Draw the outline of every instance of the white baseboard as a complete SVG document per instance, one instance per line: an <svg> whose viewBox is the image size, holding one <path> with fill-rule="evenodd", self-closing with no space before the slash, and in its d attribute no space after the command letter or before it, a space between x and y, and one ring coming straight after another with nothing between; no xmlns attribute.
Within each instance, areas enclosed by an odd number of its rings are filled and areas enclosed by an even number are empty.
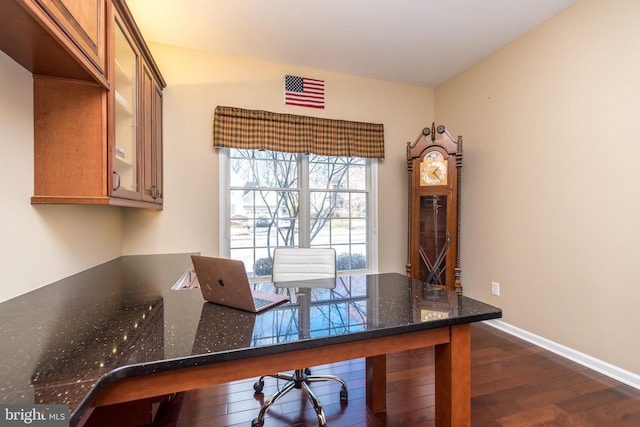
<svg viewBox="0 0 640 427"><path fill-rule="evenodd" d="M499 320L491 320L483 322L502 331L540 347L609 377L615 380L640 390L640 375L634 373L620 368L598 359L529 332Z"/></svg>

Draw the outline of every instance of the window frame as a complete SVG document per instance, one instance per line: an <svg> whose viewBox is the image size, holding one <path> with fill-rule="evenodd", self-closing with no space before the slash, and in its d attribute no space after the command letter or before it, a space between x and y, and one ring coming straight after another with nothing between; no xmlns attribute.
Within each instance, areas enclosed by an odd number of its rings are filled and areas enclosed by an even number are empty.
<svg viewBox="0 0 640 427"><path fill-rule="evenodd" d="M365 158L366 162L365 170L369 188L368 193L367 256L367 268L359 270L350 270L338 272L339 275L366 274L377 273L378 267L378 158ZM219 210L218 214L219 222L219 256L230 258L231 229L230 224L230 163L230 148L218 148L219 178ZM299 171L300 193L300 203L308 203L310 191L308 185L308 155L298 154L304 156L307 169ZM306 210L302 209L299 220L308 223L309 219L306 214ZM308 238L301 238L299 244L309 246ZM264 277L249 278L253 281L264 281Z"/></svg>

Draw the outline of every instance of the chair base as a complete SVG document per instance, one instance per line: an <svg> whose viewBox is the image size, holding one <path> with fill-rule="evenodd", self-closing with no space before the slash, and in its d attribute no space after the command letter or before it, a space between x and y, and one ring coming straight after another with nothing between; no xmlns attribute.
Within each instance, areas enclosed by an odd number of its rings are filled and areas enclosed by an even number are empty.
<svg viewBox="0 0 640 427"><path fill-rule="evenodd" d="M312 403L317 415L320 427L326 427L326 417L321 403L313 392L309 386L310 382L333 381L339 382L342 386L340 392L340 402L348 402L348 392L346 382L338 376L330 375L309 375L309 368L296 370L291 374L280 373L268 376L287 381L283 387L265 401L259 413L258 417L253 420L251 426L254 427L262 427L264 424L264 418L269 408L278 400L294 388L303 390L308 399ZM262 376L254 385L255 394L260 394L264 386L264 379L266 376Z"/></svg>

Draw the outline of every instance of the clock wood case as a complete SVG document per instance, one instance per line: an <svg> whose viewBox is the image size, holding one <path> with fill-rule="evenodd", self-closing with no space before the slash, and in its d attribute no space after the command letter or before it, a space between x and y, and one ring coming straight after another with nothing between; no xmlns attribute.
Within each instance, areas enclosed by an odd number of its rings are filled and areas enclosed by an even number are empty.
<svg viewBox="0 0 640 427"><path fill-rule="evenodd" d="M462 154L462 136L454 140L443 125L436 127L433 122L431 128L424 128L416 140L407 144L408 190L408 250L406 270L409 276L430 283L443 286L462 294L460 262L460 197Z"/></svg>

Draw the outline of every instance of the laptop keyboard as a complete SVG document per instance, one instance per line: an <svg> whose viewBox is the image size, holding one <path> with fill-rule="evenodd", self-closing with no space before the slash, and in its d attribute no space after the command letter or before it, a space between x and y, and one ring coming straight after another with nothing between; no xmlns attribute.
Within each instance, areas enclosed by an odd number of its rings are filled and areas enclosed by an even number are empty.
<svg viewBox="0 0 640 427"><path fill-rule="evenodd" d="M256 297L254 297L253 300L254 300L254 304L256 309L263 307L271 303L272 301L269 300Z"/></svg>

